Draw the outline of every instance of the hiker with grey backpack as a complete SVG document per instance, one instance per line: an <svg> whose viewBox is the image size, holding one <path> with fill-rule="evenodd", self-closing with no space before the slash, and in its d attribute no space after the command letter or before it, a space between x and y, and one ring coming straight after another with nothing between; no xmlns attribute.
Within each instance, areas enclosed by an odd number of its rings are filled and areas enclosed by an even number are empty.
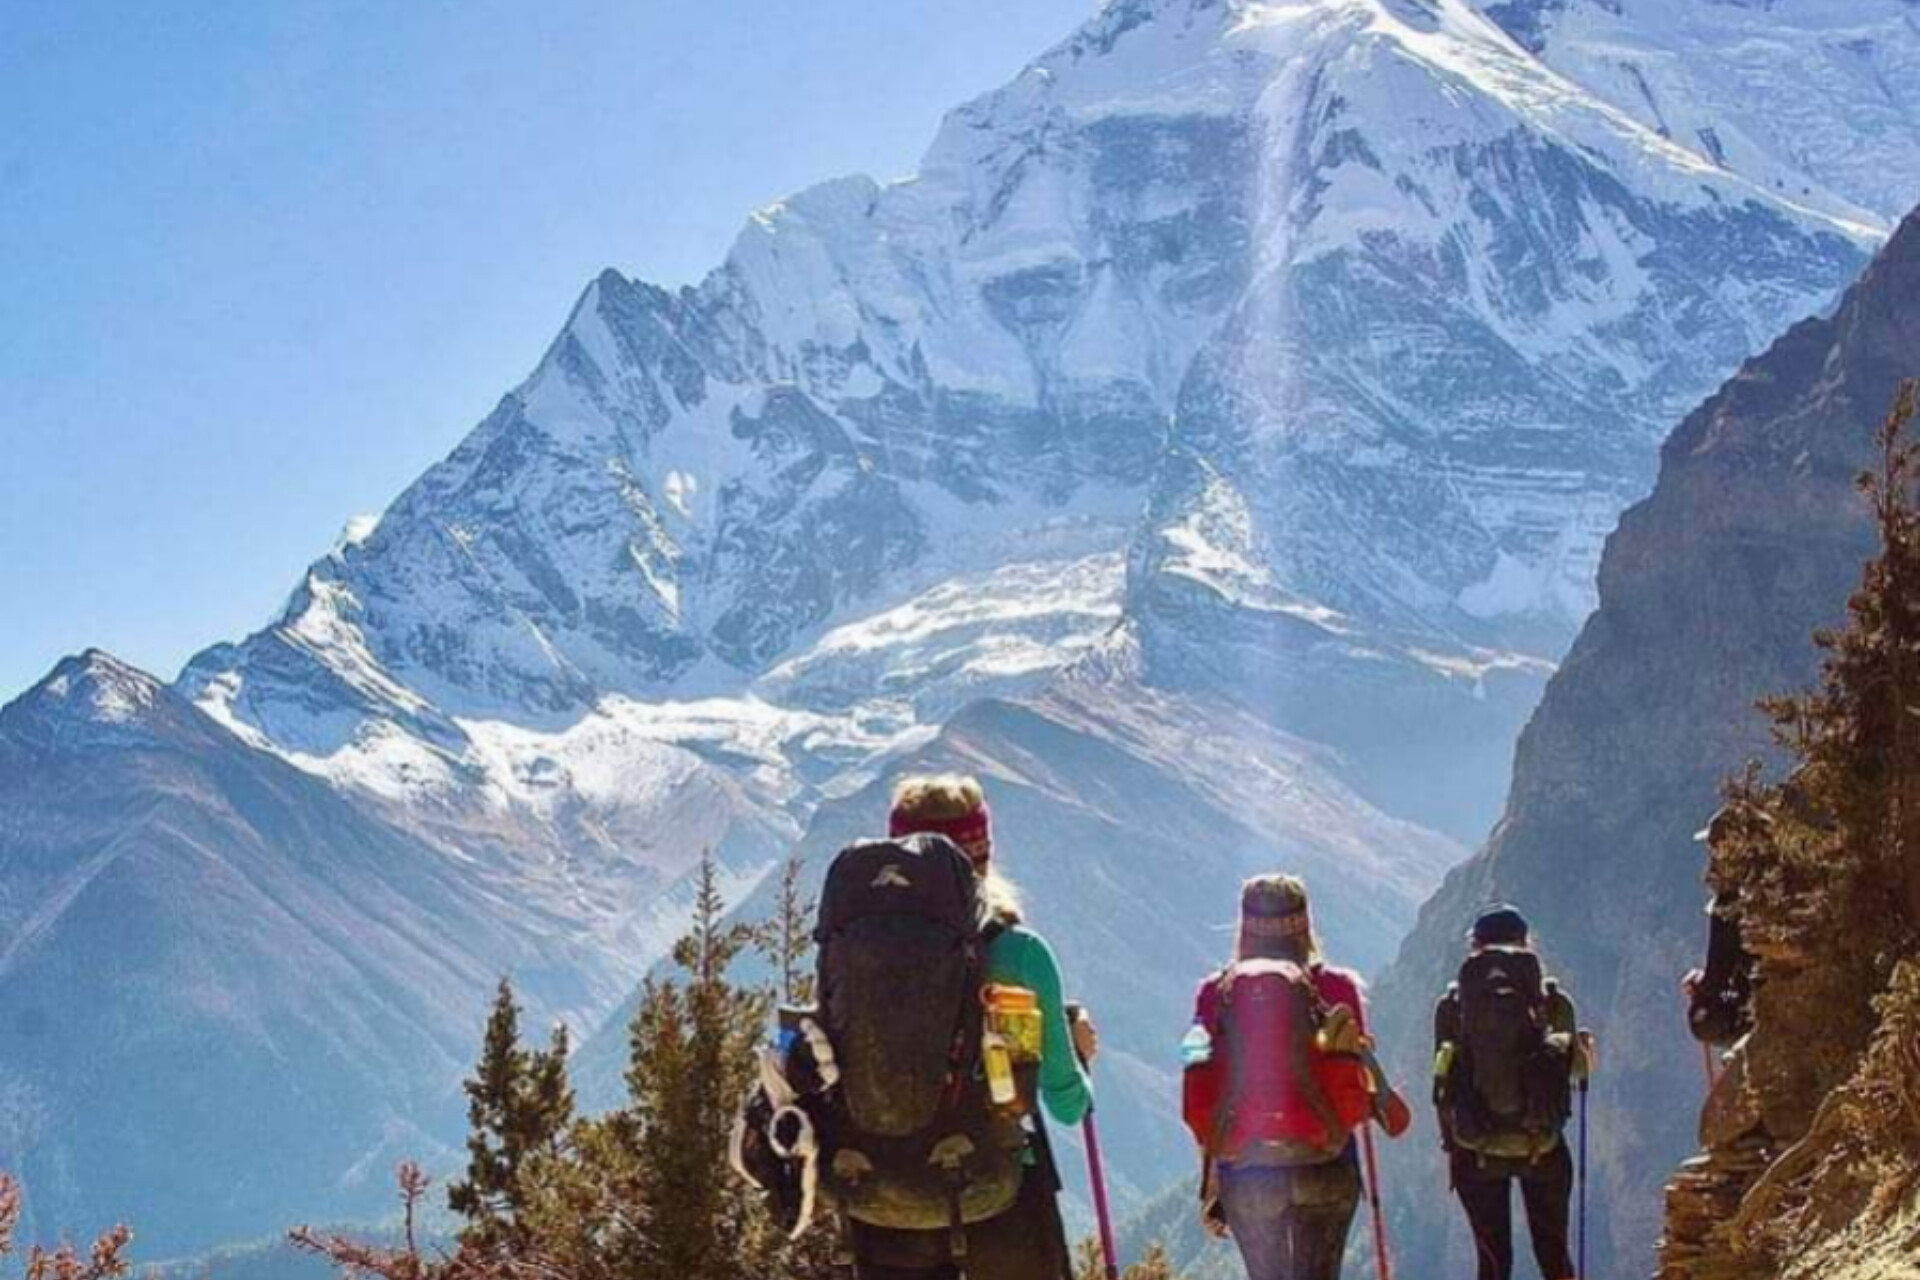
<svg viewBox="0 0 1920 1280"><path fill-rule="evenodd" d="M1572 1117L1576 1083L1582 1103L1580 1188L1584 1210L1585 1088L1596 1058L1592 1035L1578 1029L1575 1005L1558 983L1546 975L1525 918L1510 905L1481 913L1469 935L1469 954L1435 1011L1435 1103L1455 1191L1471 1226L1478 1260L1478 1280L1511 1280L1514 1263L1511 1196L1517 1183L1524 1205L1534 1254L1544 1280L1573 1280L1584 1271L1573 1258L1571 1222L1577 1171L1564 1133ZM1585 1253L1584 1211L1579 1247Z"/></svg>
<svg viewBox="0 0 1920 1280"><path fill-rule="evenodd" d="M763 1061L762 1082L736 1134L735 1167L767 1191L794 1235L806 1231L815 1213L832 1215L857 1280L1066 1280L1072 1271L1058 1199L1060 1185L1040 1108L1062 1124L1080 1124L1092 1107L1088 1065L1099 1046L1091 1021L1065 1001L1060 968L1048 944L1024 922L1017 896L995 864L991 816L979 782L962 776L905 779L895 792L887 839L857 843L836 855L818 905L818 1008L782 1011L783 1040Z"/></svg>

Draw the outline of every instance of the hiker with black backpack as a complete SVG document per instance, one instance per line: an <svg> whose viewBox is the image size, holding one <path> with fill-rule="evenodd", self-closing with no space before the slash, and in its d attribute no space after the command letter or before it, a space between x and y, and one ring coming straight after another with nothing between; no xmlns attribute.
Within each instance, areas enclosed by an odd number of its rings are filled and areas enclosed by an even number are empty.
<svg viewBox="0 0 1920 1280"><path fill-rule="evenodd" d="M1745 944L1741 923L1738 885L1719 885L1707 908L1709 927L1705 967L1688 972L1681 983L1687 1001L1689 1030L1707 1048L1709 1084L1713 1079L1712 1051L1730 1049L1752 1029L1754 987L1758 961ZM1739 838L1732 811L1724 808L1714 814L1707 827L1695 835L1695 841L1712 849ZM1764 814L1755 813L1749 819L1762 825L1769 821Z"/></svg>
<svg viewBox="0 0 1920 1280"><path fill-rule="evenodd" d="M1404 1101L1385 1083L1368 1039L1362 987L1356 974L1324 963L1312 925L1306 885L1295 877L1274 875L1252 879L1243 886L1233 961L1200 984L1193 1023L1185 1042L1184 1116L1203 1153L1202 1213L1209 1231L1234 1237L1250 1280L1338 1280L1361 1193L1360 1163L1354 1135L1374 1118L1394 1137L1405 1131L1412 1117Z"/></svg>
<svg viewBox="0 0 1920 1280"><path fill-rule="evenodd" d="M1435 1010L1435 1101L1453 1184L1472 1229L1478 1258L1478 1280L1512 1280L1512 1188L1519 1184L1536 1259L1544 1280L1572 1280L1578 1273L1568 1244L1576 1169L1563 1132L1572 1116L1573 1083L1587 1080L1594 1058L1592 1036L1578 1029L1575 1005L1559 984L1545 975L1525 917L1510 905L1481 913L1469 934L1470 954Z"/></svg>
<svg viewBox="0 0 1920 1280"><path fill-rule="evenodd" d="M1047 943L1024 923L1018 897L995 863L991 815L979 782L962 776L905 779L895 792L887 840L854 845L836 857L822 895L818 928L821 1026L835 1064L820 1114L822 1173L859 1280L1057 1280L1070 1276L1069 1249L1058 1203L1059 1185L1039 1108L1068 1126L1080 1122L1092 1106L1087 1066L1097 1051L1097 1034L1082 1013L1070 1018L1058 963Z"/></svg>

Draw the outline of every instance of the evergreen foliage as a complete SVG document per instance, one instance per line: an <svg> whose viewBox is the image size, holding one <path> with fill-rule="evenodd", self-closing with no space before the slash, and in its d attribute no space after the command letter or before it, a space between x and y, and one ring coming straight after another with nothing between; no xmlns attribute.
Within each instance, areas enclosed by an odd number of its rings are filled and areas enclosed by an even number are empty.
<svg viewBox="0 0 1920 1280"><path fill-rule="evenodd" d="M1920 447L1909 436L1920 394L1909 382L1879 432L1878 469L1860 480L1879 532L1880 552L1867 566L1843 628L1815 637L1826 655L1818 688L1763 703L1793 764L1784 781L1767 781L1755 766L1729 785L1729 825L1714 847L1709 877L1718 892L1737 895L1740 924L1761 965L1752 1071L1760 1109L1775 1138L1789 1144L1743 1203L1737 1232L1755 1260L1754 1274L1788 1275L1841 1225L1906 1211L1920 1185L1920 952L1920 493Z"/></svg>
<svg viewBox="0 0 1920 1280"><path fill-rule="evenodd" d="M389 1280L736 1280L826 1280L846 1275L833 1261L833 1231L823 1223L798 1242L788 1241L729 1167L728 1150L736 1109L754 1083L758 1051L778 1002L811 999L811 922L815 913L797 861L784 870L774 916L753 926L730 923L711 857L699 867L691 928L672 950L673 974L647 980L631 1029L627 1103L604 1116L576 1118L566 1072L567 1040L558 1030L548 1050L530 1051L521 1044L518 1009L510 985L502 982L468 1092L471 1129L466 1177L449 1187L449 1204L464 1222L454 1254L423 1254L412 1227L429 1182L414 1164L400 1166L400 1191L406 1226L402 1248L383 1248L302 1227L291 1235L296 1246L329 1259L349 1275ZM1164 1251L1154 1248L1122 1280L1177 1280ZM736 980L735 965L750 952L764 958L773 977L763 984ZM1089 1241L1076 1261L1076 1277L1102 1277L1098 1247Z"/></svg>
<svg viewBox="0 0 1920 1280"><path fill-rule="evenodd" d="M742 1267L750 1260L764 1266L765 1234L756 1230L754 1207L726 1168L733 1115L753 1082L756 1046L764 1039L774 1003L770 990L738 987L730 979L731 966L756 939L755 930L724 922L725 909L710 858L701 866L692 930L673 950L681 979L648 981L632 1030L628 1085L631 1103L617 1119L630 1151L639 1203L650 1207L645 1230L631 1239L631 1277L730 1280L744 1274L768 1274Z"/></svg>
<svg viewBox="0 0 1920 1280"><path fill-rule="evenodd" d="M449 1187L449 1206L466 1221L461 1239L485 1250L524 1244L528 1236L522 1218L529 1196L527 1171L540 1155L553 1153L573 1118L574 1097L567 1081L568 1037L564 1025L556 1025L547 1051L529 1051L520 1046L518 1009L510 982L502 980L486 1030L481 1059L474 1075L464 1086L470 1102L467 1177Z"/></svg>
<svg viewBox="0 0 1920 1280"><path fill-rule="evenodd" d="M561 1031L544 1052L522 1047L512 989L504 982L490 1017L479 1064L467 1084L471 1129L467 1175L449 1189L449 1204L464 1222L455 1254L425 1257L409 1235L405 1248L387 1250L305 1230L294 1233L295 1244L332 1259L351 1274L390 1280L512 1280L534 1276L589 1280L817 1280L842 1274L831 1266L831 1232L818 1228L800 1243L788 1242L728 1165L728 1149L736 1110L754 1081L756 1054L780 996L807 996L811 916L798 864L787 867L775 917L754 926L729 924L716 866L709 856L699 867L691 928L672 950L673 974L648 979L631 1028L627 1104L602 1116L576 1117L566 1071L567 1040ZM761 954L777 978L764 985L739 981L734 966L750 952ZM410 1224L426 1182L415 1167L402 1166L402 1199Z"/></svg>

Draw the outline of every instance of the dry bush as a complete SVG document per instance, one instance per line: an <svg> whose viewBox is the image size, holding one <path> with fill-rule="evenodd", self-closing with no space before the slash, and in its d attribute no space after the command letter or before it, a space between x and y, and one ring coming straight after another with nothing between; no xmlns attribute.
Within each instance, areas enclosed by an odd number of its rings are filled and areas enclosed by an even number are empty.
<svg viewBox="0 0 1920 1280"><path fill-rule="evenodd" d="M509 1254L464 1244L456 1252L427 1254L419 1246L417 1232L418 1209L433 1182L416 1163L407 1162L399 1165L396 1176L404 1213L403 1246L391 1249L368 1244L348 1237L301 1226L288 1233L294 1247L333 1263L344 1276L367 1280L575 1280L571 1272L522 1249Z"/></svg>
<svg viewBox="0 0 1920 1280"><path fill-rule="evenodd" d="M1882 1022L1852 1090L1855 1099L1854 1130L1879 1177L1875 1207L1876 1215L1883 1220L1902 1209L1920 1187L1920 1105L1920 960L1908 959L1899 963L1888 991L1877 1002Z"/></svg>
<svg viewBox="0 0 1920 1280"><path fill-rule="evenodd" d="M84 1254L68 1242L48 1251L37 1245L28 1249L23 1273L25 1280L116 1280L129 1274L132 1266L127 1256L133 1233L123 1223L100 1235ZM13 1256L23 1209L23 1195L19 1182L0 1172L0 1257Z"/></svg>

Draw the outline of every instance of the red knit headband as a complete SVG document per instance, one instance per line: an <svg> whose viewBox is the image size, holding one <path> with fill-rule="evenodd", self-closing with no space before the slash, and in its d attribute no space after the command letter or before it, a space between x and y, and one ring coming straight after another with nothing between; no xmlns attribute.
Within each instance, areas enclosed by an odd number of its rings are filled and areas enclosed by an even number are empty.
<svg viewBox="0 0 1920 1280"><path fill-rule="evenodd" d="M1251 936L1278 938L1297 937L1311 932L1311 920L1306 910L1278 917L1246 913L1242 915L1241 928L1244 933Z"/></svg>
<svg viewBox="0 0 1920 1280"><path fill-rule="evenodd" d="M936 834L944 836L964 847L991 839L991 817L989 808L984 804L974 811L956 818L939 819L910 815L897 809L890 814L889 833L894 839L916 834Z"/></svg>

